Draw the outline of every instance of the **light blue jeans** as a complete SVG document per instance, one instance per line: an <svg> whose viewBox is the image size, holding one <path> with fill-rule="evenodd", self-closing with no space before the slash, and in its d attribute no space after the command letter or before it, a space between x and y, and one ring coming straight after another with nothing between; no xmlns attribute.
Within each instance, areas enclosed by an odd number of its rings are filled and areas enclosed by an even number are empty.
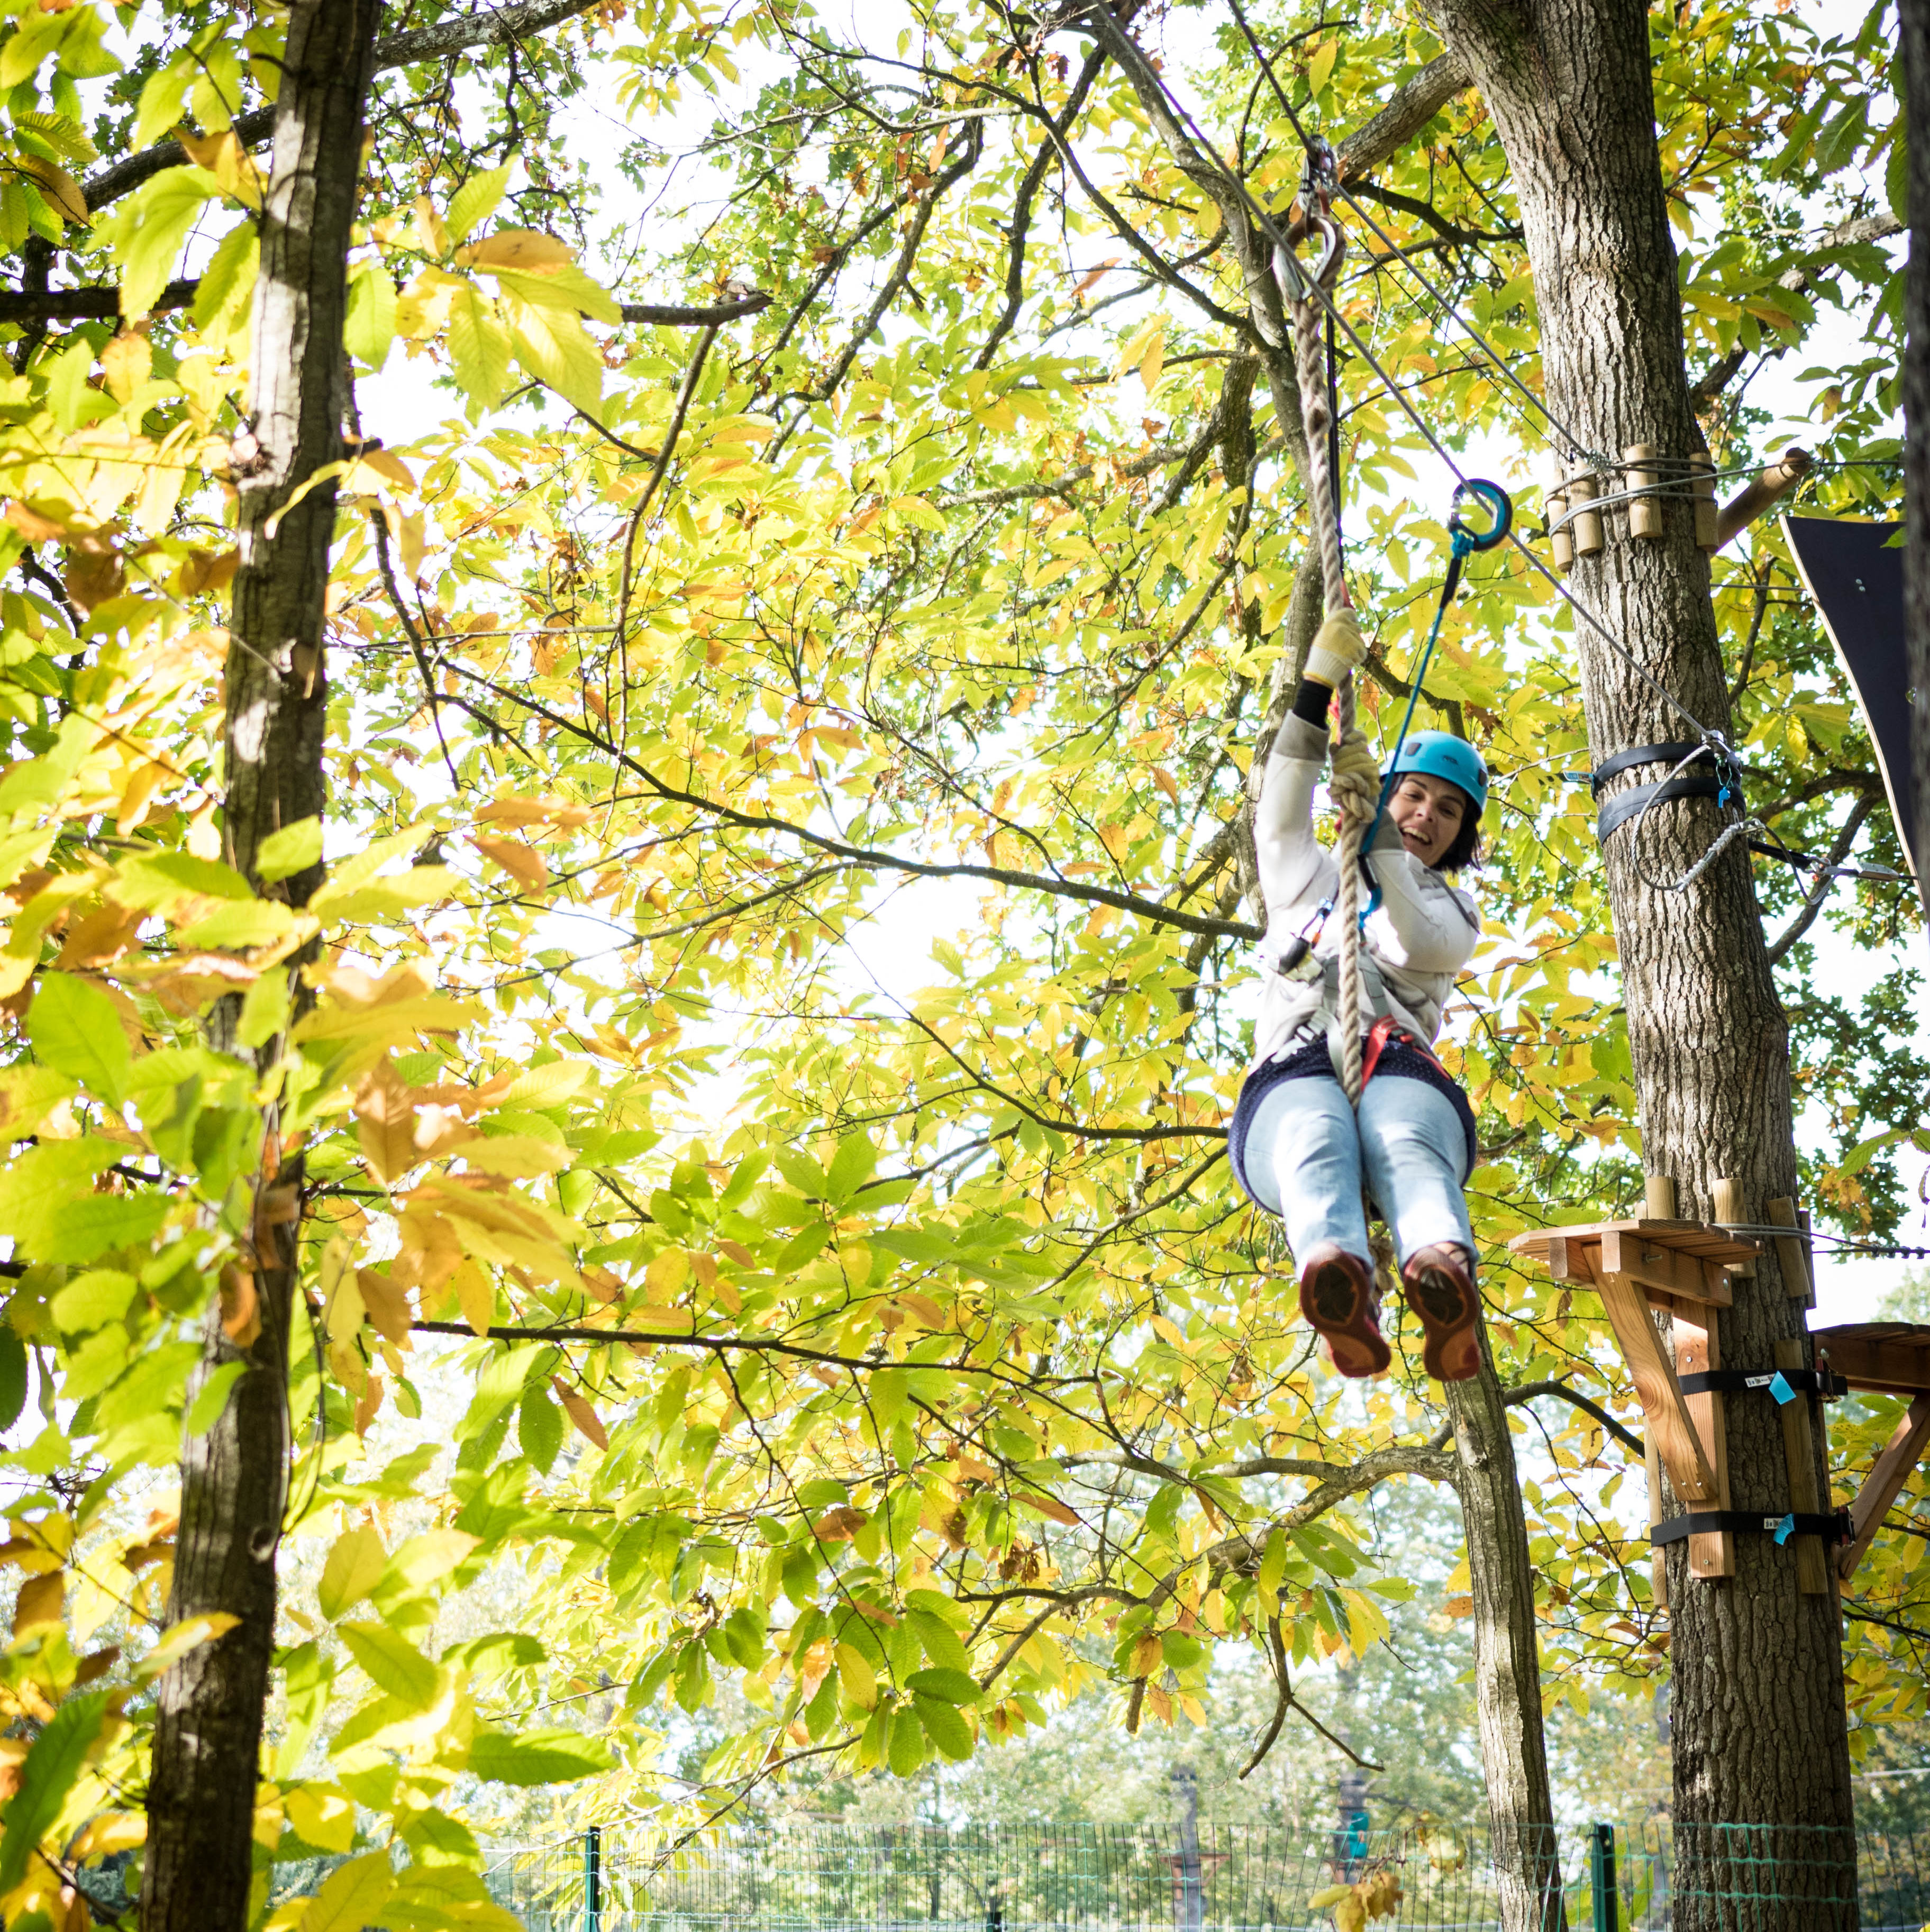
<svg viewBox="0 0 1930 1932"><path fill-rule="evenodd" d="M1363 1178L1388 1226L1403 1265L1415 1251L1436 1243L1457 1243L1471 1256L1475 1251L1460 1178L1466 1154L1463 1122L1449 1100L1424 1081L1384 1073L1368 1082L1357 1114L1337 1080L1324 1076L1286 1080L1268 1091L1254 1114L1243 1156L1248 1180L1262 1204L1280 1216L1296 1262L1324 1240L1364 1259L1370 1253L1362 1197Z"/></svg>

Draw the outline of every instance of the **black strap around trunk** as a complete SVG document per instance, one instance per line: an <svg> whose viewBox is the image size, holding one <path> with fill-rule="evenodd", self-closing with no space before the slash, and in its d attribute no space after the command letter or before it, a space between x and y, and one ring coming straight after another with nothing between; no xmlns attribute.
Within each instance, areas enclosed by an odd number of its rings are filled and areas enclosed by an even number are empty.
<svg viewBox="0 0 1930 1932"><path fill-rule="evenodd" d="M1681 1375L1677 1380L1684 1395L1712 1392L1726 1393L1764 1390L1777 1395L1779 1400L1787 1399L1773 1387L1779 1378L1790 1394L1813 1393L1829 1400L1849 1394L1848 1382L1827 1370L1796 1369L1784 1370L1753 1371L1730 1369Z"/></svg>
<svg viewBox="0 0 1930 1932"><path fill-rule="evenodd" d="M1623 791L1599 806L1597 826L1598 842L1603 844L1616 829L1654 802L1688 797L1707 797L1720 802L1734 789L1736 775L1703 762L1696 770ZM1602 785L1609 779L1642 765L1664 764L1674 766L1705 748L1698 743L1683 742L1649 744L1631 748L1610 756L1589 774L1592 793L1599 800Z"/></svg>
<svg viewBox="0 0 1930 1932"><path fill-rule="evenodd" d="M1688 1540L1691 1535L1725 1532L1770 1533L1780 1544L1793 1535L1815 1535L1831 1544L1849 1542L1854 1535L1849 1512L1846 1508L1826 1514L1790 1513L1778 1515L1731 1510L1692 1512L1676 1516L1652 1527L1649 1533L1652 1545L1660 1546Z"/></svg>

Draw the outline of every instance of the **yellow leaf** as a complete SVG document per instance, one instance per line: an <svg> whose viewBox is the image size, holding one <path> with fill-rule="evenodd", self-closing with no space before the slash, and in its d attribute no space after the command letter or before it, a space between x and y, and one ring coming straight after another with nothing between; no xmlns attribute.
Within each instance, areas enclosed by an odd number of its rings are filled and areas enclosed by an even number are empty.
<svg viewBox="0 0 1930 1932"><path fill-rule="evenodd" d="M464 1259L455 1271L453 1284L463 1317L479 1336L486 1336L494 1320L495 1296L494 1286L482 1269L473 1260Z"/></svg>
<svg viewBox="0 0 1930 1932"><path fill-rule="evenodd" d="M498 798L484 807L476 814L479 822L513 827L542 824L572 829L590 822L596 815L593 808L548 797L509 796Z"/></svg>
<svg viewBox="0 0 1930 1932"><path fill-rule="evenodd" d="M332 1547L317 1586L317 1600L324 1615L333 1621L371 1592L380 1580L388 1562L387 1551L377 1530L363 1526L348 1531Z"/></svg>
<svg viewBox="0 0 1930 1932"><path fill-rule="evenodd" d="M1337 58L1340 46L1337 40L1330 39L1322 42L1310 56L1308 65L1308 84L1310 94L1317 96L1325 86L1333 72Z"/></svg>
<svg viewBox="0 0 1930 1932"><path fill-rule="evenodd" d="M609 1445L608 1436L593 1406L580 1394L566 1387L558 1377L552 1377L552 1384L559 1400L572 1424L599 1449L607 1450Z"/></svg>
<svg viewBox="0 0 1930 1932"><path fill-rule="evenodd" d="M108 389L116 400L125 404L148 379L152 369L152 350L146 336L137 329L123 331L110 340L101 352L100 357Z"/></svg>
<svg viewBox="0 0 1930 1932"><path fill-rule="evenodd" d="M554 237L527 229L501 230L460 250L456 258L459 265L485 269L509 268L537 271L568 264L575 260L569 245Z"/></svg>
<svg viewBox="0 0 1930 1932"><path fill-rule="evenodd" d="M341 1866L327 1878L296 1922L297 1932L358 1932L374 1920L395 1888L395 1881L387 1851L367 1853Z"/></svg>
<svg viewBox="0 0 1930 1932"><path fill-rule="evenodd" d="M260 206L262 178L252 158L242 146L231 128L210 136L196 136L185 128L177 128L176 135L191 159L214 176L224 193L251 207Z"/></svg>
<svg viewBox="0 0 1930 1932"><path fill-rule="evenodd" d="M1165 332L1163 322L1153 334L1139 364L1139 374L1145 392L1150 398L1157 389L1163 371L1165 347Z"/></svg>
<svg viewBox="0 0 1930 1932"><path fill-rule="evenodd" d="M850 1642L841 1642L836 1646L836 1656L840 1682L846 1696L854 1702L868 1710L874 1708L878 1698L875 1673L863 1654Z"/></svg>
<svg viewBox="0 0 1930 1932"><path fill-rule="evenodd" d="M74 176L56 163L22 152L15 158L15 165L38 186L45 196L68 220L84 226L92 225L92 218L84 195Z"/></svg>
<svg viewBox="0 0 1930 1932"><path fill-rule="evenodd" d="M1352 1896L1353 1888L1349 1884L1338 1884L1323 1888L1310 1896L1307 1902L1310 1909L1325 1909Z"/></svg>
<svg viewBox="0 0 1930 1932"><path fill-rule="evenodd" d="M302 1840L320 1850L345 1853L353 1846L356 1826L356 1805L346 1792L335 1786L305 1784L287 1791L283 1800L287 1820Z"/></svg>
<svg viewBox="0 0 1930 1932"><path fill-rule="evenodd" d="M241 1622L239 1617L227 1612L209 1612L191 1616L173 1625L134 1667L134 1675L138 1682L147 1682L201 1644L218 1640Z"/></svg>
<svg viewBox="0 0 1930 1932"><path fill-rule="evenodd" d="M548 885L549 874L542 857L529 847L516 841L472 834L470 840L490 861L511 874L527 892L539 892Z"/></svg>
<svg viewBox="0 0 1930 1932"><path fill-rule="evenodd" d="M386 1058L362 1078L353 1106L362 1150L371 1168L384 1183L392 1181L419 1163L421 1156L415 1144L415 1111L412 1096Z"/></svg>
<svg viewBox="0 0 1930 1932"><path fill-rule="evenodd" d="M681 1292L689 1276L689 1264L687 1256L681 1249L667 1249L653 1258L645 1270L645 1285L650 1297L653 1300L669 1300Z"/></svg>

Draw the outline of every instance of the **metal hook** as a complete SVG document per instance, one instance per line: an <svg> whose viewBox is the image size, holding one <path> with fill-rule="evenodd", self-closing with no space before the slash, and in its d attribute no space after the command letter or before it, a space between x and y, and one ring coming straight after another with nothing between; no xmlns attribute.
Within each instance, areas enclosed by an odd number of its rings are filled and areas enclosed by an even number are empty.
<svg viewBox="0 0 1930 1932"><path fill-rule="evenodd" d="M1331 288L1334 284L1345 250L1345 237L1339 224L1324 212L1308 213L1303 202L1303 213L1287 227L1282 242L1277 244L1273 252L1274 271L1283 298L1292 303L1312 300L1315 288ZM1322 237L1322 250L1310 272L1292 253L1292 248L1310 234Z"/></svg>

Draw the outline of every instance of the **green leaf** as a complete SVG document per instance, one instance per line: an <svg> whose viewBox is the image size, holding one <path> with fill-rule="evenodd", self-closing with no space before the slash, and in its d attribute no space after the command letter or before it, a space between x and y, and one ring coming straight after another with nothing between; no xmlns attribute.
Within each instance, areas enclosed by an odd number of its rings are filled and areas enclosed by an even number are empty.
<svg viewBox="0 0 1930 1932"><path fill-rule="evenodd" d="M876 1149L865 1135L851 1135L841 1142L825 1178L826 1196L835 1205L841 1205L852 1197L877 1166Z"/></svg>
<svg viewBox="0 0 1930 1932"><path fill-rule="evenodd" d="M0 1432L11 1428L24 1408L28 1389L28 1360L25 1346L12 1326L0 1323Z"/></svg>
<svg viewBox="0 0 1930 1932"><path fill-rule="evenodd" d="M455 294L450 310L448 341L456 379L473 406L491 408L500 399L507 377L510 356L510 337L491 303L476 288L466 287Z"/></svg>
<svg viewBox="0 0 1930 1932"><path fill-rule="evenodd" d="M238 1360L218 1365L197 1392L188 1411L185 1426L188 1436L199 1438L212 1427L224 1412L233 1385L248 1369L248 1363Z"/></svg>
<svg viewBox="0 0 1930 1932"><path fill-rule="evenodd" d="M145 148L157 142L181 120L188 96L198 73L193 54L185 51L150 75L143 86L132 140L134 148Z"/></svg>
<svg viewBox="0 0 1930 1932"><path fill-rule="evenodd" d="M539 1471L546 1474L554 1462L562 1444L565 1420L561 1411L540 1384L532 1382L523 1392L518 1414L518 1437L522 1454Z"/></svg>
<svg viewBox="0 0 1930 1932"><path fill-rule="evenodd" d="M975 1743L970 1726L953 1704L922 1694L914 1695L913 1706L919 1721L941 1754L956 1761L963 1761L972 1756Z"/></svg>
<svg viewBox="0 0 1930 1932"><path fill-rule="evenodd" d="M1885 188L1889 208L1895 218L1907 229L1909 220L1908 196L1908 156L1907 131L1904 121L1899 117L1894 132L1886 167Z"/></svg>
<svg viewBox="0 0 1930 1932"><path fill-rule="evenodd" d="M955 1706L976 1703L982 1694L977 1683L966 1672L949 1668L926 1668L912 1673L906 1682L914 1692L938 1698Z"/></svg>
<svg viewBox="0 0 1930 1932"><path fill-rule="evenodd" d="M523 1922L493 1901L480 1874L453 1863L413 1866L402 1874L393 1893L381 1908L379 1922L390 1932L522 1932Z"/></svg>
<svg viewBox="0 0 1930 1932"><path fill-rule="evenodd" d="M395 336L398 294L386 267L378 260L359 265L352 278L344 333L344 344L352 354L371 370L380 371L386 362Z"/></svg>
<svg viewBox="0 0 1930 1932"><path fill-rule="evenodd" d="M185 242L209 200L221 193L212 175L196 166L170 167L142 185L98 229L121 268L121 315L131 321L149 313L179 260Z"/></svg>
<svg viewBox="0 0 1930 1932"><path fill-rule="evenodd" d="M271 968L263 972L248 988L244 998L236 1036L243 1046L260 1048L287 1025L290 1008L288 974L285 968Z"/></svg>
<svg viewBox="0 0 1930 1932"><path fill-rule="evenodd" d="M473 175L451 198L445 213L445 224L452 245L465 242L477 226L492 215L501 202L516 164L513 160L500 167Z"/></svg>
<svg viewBox="0 0 1930 1932"><path fill-rule="evenodd" d="M86 1334L125 1316L137 1285L134 1275L121 1270L102 1269L87 1271L70 1281L52 1298L50 1307L57 1327L65 1334Z"/></svg>
<svg viewBox="0 0 1930 1932"><path fill-rule="evenodd" d="M27 1017L27 1031L38 1058L44 1064L77 1081L98 1097L118 1106L125 1094L132 1059L115 1005L100 988L72 975L51 973L43 976Z"/></svg>
<svg viewBox="0 0 1930 1932"><path fill-rule="evenodd" d="M609 1753L599 1740L578 1732L554 1728L513 1736L500 1732L478 1730L470 1747L469 1768L476 1778L520 1786L566 1782L597 1774L613 1767Z"/></svg>
<svg viewBox="0 0 1930 1932"><path fill-rule="evenodd" d="M41 1839L53 1827L98 1737L109 1694L104 1690L70 1698L62 1703L35 1739L20 1766L19 1788L0 1815L0 1896L13 1889L20 1881Z"/></svg>
<svg viewBox="0 0 1930 1932"><path fill-rule="evenodd" d="M241 302L251 292L259 268L259 230L253 220L245 220L223 238L199 278L191 312L197 328L206 329L215 320Z"/></svg>
<svg viewBox="0 0 1930 1932"><path fill-rule="evenodd" d="M887 1760L893 1774L908 1778L914 1774L923 1764L927 1751L927 1734L913 1709L902 1707L893 1714Z"/></svg>
<svg viewBox="0 0 1930 1932"><path fill-rule="evenodd" d="M358 1623L338 1624L337 1632L362 1669L378 1688L411 1709L425 1709L434 1702L439 1690L439 1674L436 1666L401 1633L383 1626Z"/></svg>
<svg viewBox="0 0 1930 1932"><path fill-rule="evenodd" d="M506 289L502 303L509 320L517 359L528 372L578 408L594 416L601 409L602 357L574 311L539 306Z"/></svg>
<svg viewBox="0 0 1930 1932"><path fill-rule="evenodd" d="M311 816L279 829L263 840L257 850L255 869L260 878L267 881L280 880L321 861L323 839L322 824L319 816Z"/></svg>

